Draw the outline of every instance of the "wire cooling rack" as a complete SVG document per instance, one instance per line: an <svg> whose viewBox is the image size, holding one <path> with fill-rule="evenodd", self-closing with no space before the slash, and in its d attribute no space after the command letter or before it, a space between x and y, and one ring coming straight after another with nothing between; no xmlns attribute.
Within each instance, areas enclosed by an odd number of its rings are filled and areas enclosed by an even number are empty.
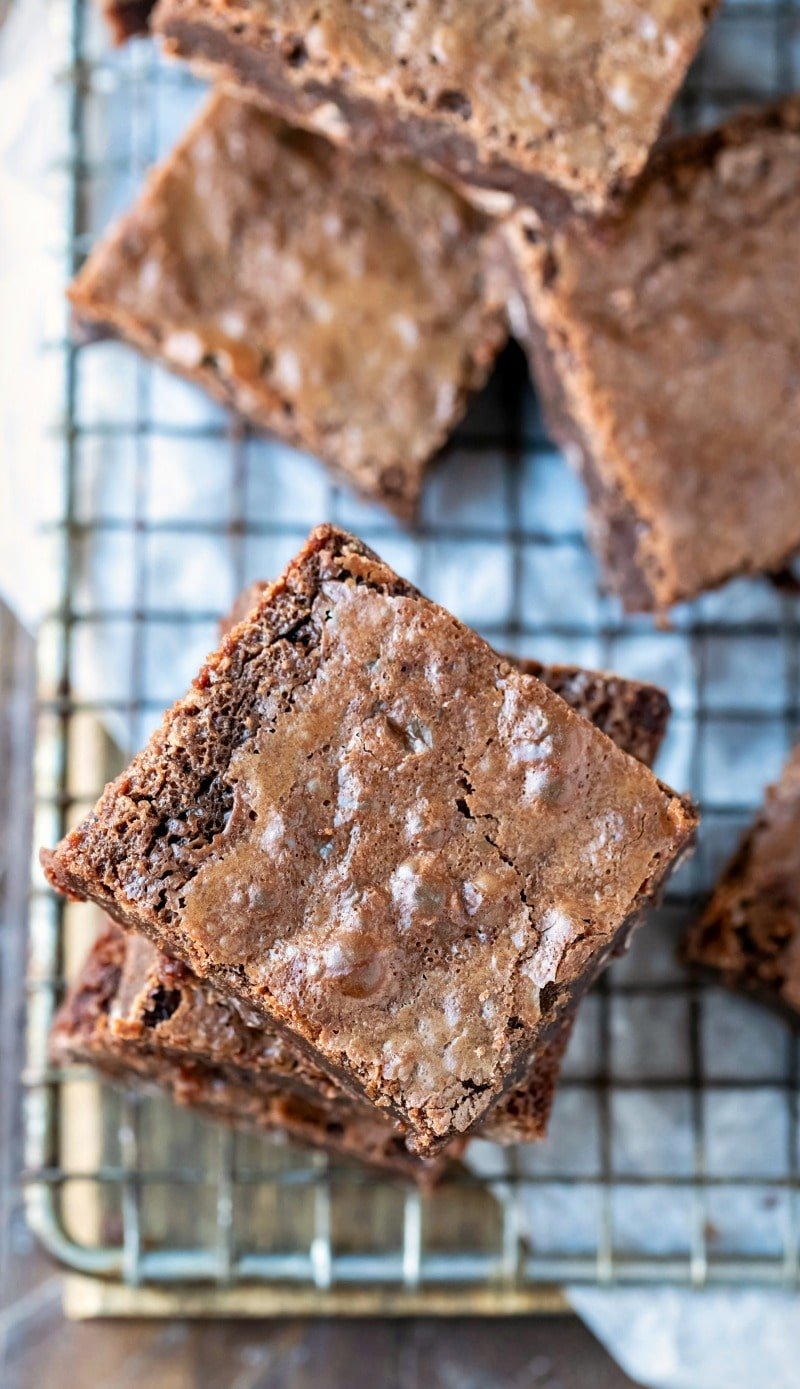
<svg viewBox="0 0 800 1389"><path fill-rule="evenodd" d="M798 1281L798 1038L788 1027L744 1002L688 982L673 959L680 932L779 768L800 718L800 615L796 600L762 583L736 583L676 612L670 630L622 617L615 603L598 595L595 568L582 539L583 497L541 428L520 353L512 347L429 482L422 523L412 534L338 489L313 461L236 426L200 394L115 344L76 345L65 320L45 349L62 374L60 489L51 535L60 556L60 589L41 636L36 843L52 844L86 810L197 668L238 585L277 572L313 523L328 517L358 531L405 574L504 649L615 669L667 685L676 711L659 771L701 801L704 817L698 854L678 876L662 911L588 999L581 1014L547 1144L505 1152L476 1143L468 1164L433 1198L297 1150L218 1129L153 1097L134 1101L81 1072L55 1073L47 1065L46 1036L52 1013L97 924L92 909L54 900L34 871L26 1112L27 1203L31 1224L70 1269L95 1277L86 1306L102 1310L439 1310L508 1311L539 1306L548 1290L568 1283ZM146 167L173 142L198 100L198 84L143 42L111 55L95 12L79 0L52 10L67 147L53 172L63 202L67 243L58 248L67 280L111 215L130 203ZM727 2L681 100L677 120L690 126L792 87L800 62L800 4Z"/></svg>

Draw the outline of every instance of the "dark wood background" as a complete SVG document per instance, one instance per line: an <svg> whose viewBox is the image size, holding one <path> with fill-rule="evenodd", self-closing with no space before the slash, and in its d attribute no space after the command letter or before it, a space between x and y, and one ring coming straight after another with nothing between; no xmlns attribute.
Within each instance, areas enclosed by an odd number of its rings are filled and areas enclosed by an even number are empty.
<svg viewBox="0 0 800 1389"><path fill-rule="evenodd" d="M321 1321L68 1323L61 1312L61 1277L55 1265L37 1249L24 1224L18 1176L21 1162L19 1083L24 1005L25 911L31 826L31 772L34 671L33 644L0 602L0 1389L380 1389L574 1389L627 1389L632 1385L578 1320L565 1316L501 1320Z"/></svg>

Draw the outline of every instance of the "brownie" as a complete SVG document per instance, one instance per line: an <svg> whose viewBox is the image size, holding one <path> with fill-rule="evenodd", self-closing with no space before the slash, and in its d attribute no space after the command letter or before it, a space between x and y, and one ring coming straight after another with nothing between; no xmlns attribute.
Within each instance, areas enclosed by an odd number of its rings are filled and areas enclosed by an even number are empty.
<svg viewBox="0 0 800 1389"><path fill-rule="evenodd" d="M665 691L656 686L609 673L567 664L545 664L529 658L522 658L505 653L503 659L523 673L538 678L579 713L608 735L625 752L652 767L665 736L671 711L669 699ZM269 586L267 581L254 581L238 594L229 613L220 624L220 636L224 635L253 609Z"/></svg>
<svg viewBox="0 0 800 1389"><path fill-rule="evenodd" d="M416 510L425 469L463 413L469 393L482 385L507 334L504 295L486 256L487 222L449 189L411 164L395 164L337 149L323 138L291 129L233 98L215 94L170 157L151 176L137 204L99 244L69 290L79 321L111 332L195 382L254 423L325 459L342 479L407 520Z"/></svg>
<svg viewBox="0 0 800 1389"><path fill-rule="evenodd" d="M714 0L664 0L657 8L640 0L595 4L548 0L532 5L516 0L486 6L425 0L328 0L325 4L300 0L160 0L153 17L153 29L163 36L167 53L187 59L206 74L299 125L305 125L352 146L377 149L385 156L412 155L463 185L490 192L493 210L518 197L553 222L574 211L597 213L641 169L715 8Z"/></svg>
<svg viewBox="0 0 800 1389"><path fill-rule="evenodd" d="M693 836L695 811L538 680L514 670L475 634L401 579L353 536L321 526L248 617L227 636L145 747L86 817L43 861L50 884L72 896L94 900L121 924L150 936L161 949L295 1039L323 1069L406 1125L414 1148L426 1155L479 1122L502 1093L515 1084L620 943Z"/></svg>
<svg viewBox="0 0 800 1389"><path fill-rule="evenodd" d="M797 229L800 218L800 98L794 97L716 130L664 146L620 213L595 224L565 228L546 244L522 212L511 220L507 234L517 285L510 304L514 329L526 343L551 430L584 475L590 498L590 527L610 585L630 610L662 610L738 575L779 569L800 544L800 395L796 387L800 365L800 276L797 269Z"/></svg>
<svg viewBox="0 0 800 1389"><path fill-rule="evenodd" d="M685 962L711 972L728 986L744 990L795 1014L800 1013L800 745L789 758L779 782L768 790L763 808L719 882L700 920L689 930L682 949Z"/></svg>

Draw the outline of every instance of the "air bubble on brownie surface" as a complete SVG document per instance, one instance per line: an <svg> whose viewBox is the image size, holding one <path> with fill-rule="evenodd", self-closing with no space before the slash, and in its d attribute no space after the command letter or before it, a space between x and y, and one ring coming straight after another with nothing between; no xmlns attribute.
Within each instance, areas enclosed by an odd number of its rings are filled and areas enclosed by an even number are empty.
<svg viewBox="0 0 800 1389"><path fill-rule="evenodd" d="M468 915L473 916L479 909L484 899L483 894L474 882L466 881L462 886L462 895Z"/></svg>
<svg viewBox="0 0 800 1389"><path fill-rule="evenodd" d="M333 140L342 139L348 135L348 123L340 109L332 102L323 102L315 110L312 116L314 127Z"/></svg>
<svg viewBox="0 0 800 1389"><path fill-rule="evenodd" d="M157 257L149 257L143 261L139 273L139 292L146 298L160 289L162 279L162 269L160 261Z"/></svg>
<svg viewBox="0 0 800 1389"><path fill-rule="evenodd" d="M624 818L620 812L612 809L607 811L595 820L593 838L588 841L583 852L585 857L594 868L598 869L614 860L618 851L617 846L626 839L626 824Z"/></svg>
<svg viewBox="0 0 800 1389"><path fill-rule="evenodd" d="M334 981L335 987L347 996L359 999L370 997L380 991L386 976L386 966L371 937L355 932L343 932L323 953L323 961L327 977Z"/></svg>
<svg viewBox="0 0 800 1389"><path fill-rule="evenodd" d="M361 781L348 765L344 764L339 768L337 776L338 790L334 826L338 827L351 820L360 803L362 788Z"/></svg>
<svg viewBox="0 0 800 1389"><path fill-rule="evenodd" d="M274 376L279 385L289 393L296 393L302 385L302 370L299 357L296 352L285 347L276 353L274 365Z"/></svg>
<svg viewBox="0 0 800 1389"><path fill-rule="evenodd" d="M206 352L206 347L204 341L197 333L187 330L179 330L167 335L163 343L163 350L166 357L177 366L188 370L198 368L202 362Z"/></svg>
<svg viewBox="0 0 800 1389"><path fill-rule="evenodd" d="M523 800L530 802L534 801L543 795L552 781L551 772L545 767L526 770L523 785Z"/></svg>
<svg viewBox="0 0 800 1389"><path fill-rule="evenodd" d="M528 330L528 318L524 298L520 293L512 293L507 300L507 312L513 336L524 343Z"/></svg>
<svg viewBox="0 0 800 1389"><path fill-rule="evenodd" d="M390 879L390 889L394 905L398 912L401 929L409 931L418 920L429 920L442 914L447 903L449 884L431 875L431 870L435 869L436 855L425 854L403 862L393 872Z"/></svg>
<svg viewBox="0 0 800 1389"><path fill-rule="evenodd" d="M558 969L567 946L574 937L580 933L580 926L566 913L557 908L549 908L539 921L540 939L533 957L523 965L522 971L539 990L556 981Z"/></svg>
<svg viewBox="0 0 800 1389"><path fill-rule="evenodd" d="M513 195L500 190L472 188L469 191L470 204L492 217L500 217L512 212L516 205Z"/></svg>
<svg viewBox="0 0 800 1389"><path fill-rule="evenodd" d="M244 337L247 325L242 314L232 310L226 310L219 315L219 324L221 329L226 335L235 340L240 340Z"/></svg>
<svg viewBox="0 0 800 1389"><path fill-rule="evenodd" d="M332 210L326 211L322 219L322 228L326 236L336 241L341 235L343 230L343 220L341 214Z"/></svg>
<svg viewBox="0 0 800 1389"><path fill-rule="evenodd" d="M417 324L407 315L396 313L390 317L389 324L395 334L406 347L414 347L418 344L420 335Z"/></svg>
<svg viewBox="0 0 800 1389"><path fill-rule="evenodd" d="M437 423L450 423L456 405L458 394L458 389L454 383L449 381L442 381L436 392L435 417Z"/></svg>
<svg viewBox="0 0 800 1389"><path fill-rule="evenodd" d="M632 85L624 76L619 76L612 84L609 90L609 96L612 103L618 110L624 113L629 113L636 109L637 102Z"/></svg>
<svg viewBox="0 0 800 1389"><path fill-rule="evenodd" d="M283 818L279 811L272 809L266 822L260 838L260 845L267 852L274 851L285 840L285 826Z"/></svg>
<svg viewBox="0 0 800 1389"><path fill-rule="evenodd" d="M498 719L498 730L507 741L511 763L541 763L553 758L555 751L554 740L546 714L539 706L523 707L519 688L515 685L507 685L504 691L503 702Z"/></svg>
<svg viewBox="0 0 800 1389"><path fill-rule="evenodd" d="M306 30L304 36L304 43L307 55L315 59L324 59L327 53L324 28L320 23L312 23Z"/></svg>

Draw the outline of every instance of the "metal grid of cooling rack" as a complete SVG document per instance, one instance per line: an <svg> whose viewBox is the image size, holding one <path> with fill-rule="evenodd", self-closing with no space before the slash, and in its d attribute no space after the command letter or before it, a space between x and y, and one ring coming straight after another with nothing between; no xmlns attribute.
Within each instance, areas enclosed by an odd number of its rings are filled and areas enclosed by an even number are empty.
<svg viewBox="0 0 800 1389"><path fill-rule="evenodd" d="M789 1029L745 1004L686 981L673 960L678 933L777 771L800 718L800 614L796 600L763 584L735 584L677 612L671 631L622 617L602 596L581 535L582 498L542 432L520 355L511 348L430 482L421 526L410 535L326 482L314 463L252 436L185 387L116 346L79 347L66 332L46 345L63 365L58 511L50 531L60 556L60 591L42 632L35 842L52 844L91 802L198 665L237 586L277 571L313 523L328 516L358 531L408 576L508 650L611 667L668 685L676 709L661 774L697 795L705 812L699 852L630 956L615 966L584 1006L546 1145L502 1153L483 1144L470 1164L432 1198L321 1159L221 1130L154 1099L126 1099L80 1073L58 1074L47 1068L46 1036L53 1009L95 925L87 908L55 901L34 873L26 1114L27 1201L31 1222L44 1241L71 1269L135 1286L318 1290L317 1308L347 1309L349 1290L378 1289L376 1307L412 1308L437 1288L454 1290L456 1308L501 1311L535 1306L544 1287L572 1282L798 1282L798 1038ZM82 0L54 11L63 64L57 78L70 145L58 167L66 218L65 277L74 271L108 216L128 203L145 167L171 143L198 88L183 70L165 67L146 42L109 56L98 19ZM800 65L800 2L727 3L681 100L678 119L690 126L792 87ZM211 597L195 576L210 559L221 575Z"/></svg>

